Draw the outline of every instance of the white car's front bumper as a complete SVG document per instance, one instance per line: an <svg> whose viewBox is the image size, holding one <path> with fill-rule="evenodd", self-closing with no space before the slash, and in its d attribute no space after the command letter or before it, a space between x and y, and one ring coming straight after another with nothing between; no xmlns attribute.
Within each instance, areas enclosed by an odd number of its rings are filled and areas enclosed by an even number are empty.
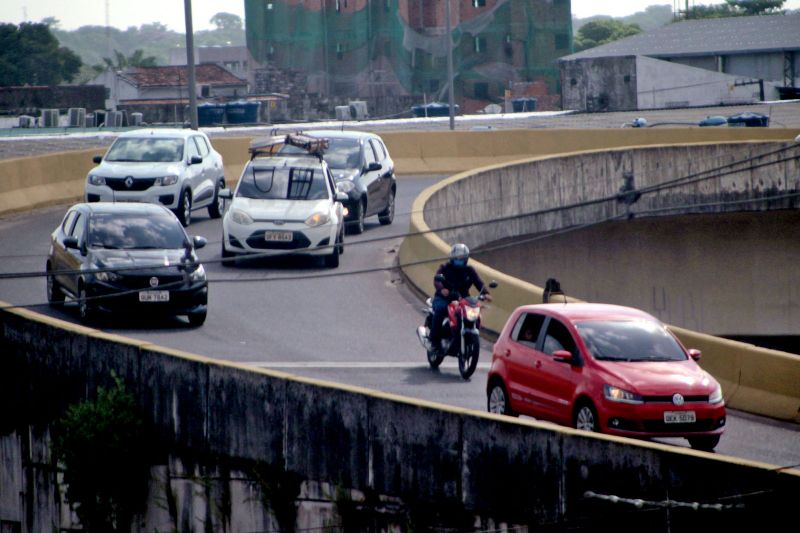
<svg viewBox="0 0 800 533"><path fill-rule="evenodd" d="M279 225L269 222L256 222L246 225L236 223L227 215L223 221L223 245L228 252L235 254L262 254L266 256L291 255L295 254L312 255L329 255L333 253L332 245L336 244L339 225L330 222L316 227L310 227L302 222L288 222ZM292 232L292 240L288 242L276 241L268 241L265 237L266 232Z"/></svg>

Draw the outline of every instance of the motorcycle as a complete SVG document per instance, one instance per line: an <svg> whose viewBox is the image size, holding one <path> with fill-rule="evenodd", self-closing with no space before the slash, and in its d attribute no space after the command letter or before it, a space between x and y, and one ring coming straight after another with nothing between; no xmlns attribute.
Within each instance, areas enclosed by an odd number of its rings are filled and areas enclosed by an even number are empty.
<svg viewBox="0 0 800 533"><path fill-rule="evenodd" d="M469 379L476 369L479 357L480 347L479 339L481 307L487 298L486 287L476 296L461 296L454 293L455 299L448 304L448 315L444 318L441 330L441 352L434 352L430 338L430 329L433 318L432 298L426 299L426 307L421 310L425 316L425 323L417 328L417 334L421 344L426 349L428 362L432 369L437 369L447 355L458 358L460 376L465 380ZM493 281L488 286L493 289L497 287L497 283Z"/></svg>

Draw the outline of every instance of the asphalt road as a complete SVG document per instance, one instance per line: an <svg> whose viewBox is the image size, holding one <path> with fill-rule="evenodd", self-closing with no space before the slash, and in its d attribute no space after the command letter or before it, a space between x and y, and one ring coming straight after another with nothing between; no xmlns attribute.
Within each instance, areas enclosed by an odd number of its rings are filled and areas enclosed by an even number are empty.
<svg viewBox="0 0 800 533"><path fill-rule="evenodd" d="M221 221L209 219L204 211L196 211L188 233L207 237L210 244L199 252L210 278L209 318L203 327L193 329L182 319L153 320L146 317L103 324L107 331L206 356L447 404L477 410L485 410L485 384L491 345L484 341L479 367L470 382L461 381L453 358L449 358L438 372L430 370L414 331L422 320L420 299L406 286L395 266L403 233L407 230L411 203L421 191L440 177L401 177L398 184L397 213L393 225L381 226L373 216L362 235L347 237L340 267L332 271L321 267L316 261L302 258L285 261L270 260L230 268L214 262L220 258ZM737 412L730 412L728 429L716 452L782 466L800 465L800 426ZM48 234L59 224L67 205L0 218L0 272L43 271L48 247ZM43 304L45 300L45 278L41 277L0 281L0 300L19 305ZM42 305L36 311L77 323L77 310L72 304L58 310ZM664 441L684 446L686 441L676 439ZM354 273L365 269L373 272Z"/></svg>

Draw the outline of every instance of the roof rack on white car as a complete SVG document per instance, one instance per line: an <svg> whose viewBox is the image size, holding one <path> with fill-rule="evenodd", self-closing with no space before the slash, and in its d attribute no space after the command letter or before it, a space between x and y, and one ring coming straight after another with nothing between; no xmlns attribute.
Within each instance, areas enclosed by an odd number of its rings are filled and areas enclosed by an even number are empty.
<svg viewBox="0 0 800 533"><path fill-rule="evenodd" d="M323 151L329 147L329 140L326 138L318 138L298 133L284 135L286 136L281 135L255 139L251 141L249 150L251 154L251 160L259 156L274 155L276 147L285 145L289 145L304 149L308 154L292 154L295 155L311 155L317 157L322 161Z"/></svg>

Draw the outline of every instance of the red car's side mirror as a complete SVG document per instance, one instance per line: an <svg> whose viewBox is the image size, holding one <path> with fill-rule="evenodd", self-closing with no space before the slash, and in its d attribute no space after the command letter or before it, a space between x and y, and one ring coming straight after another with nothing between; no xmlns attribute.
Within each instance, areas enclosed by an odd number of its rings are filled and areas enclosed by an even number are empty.
<svg viewBox="0 0 800 533"><path fill-rule="evenodd" d="M564 350L556 350L552 355L555 359L563 362L567 362L567 363L571 362L573 358L571 352Z"/></svg>
<svg viewBox="0 0 800 533"><path fill-rule="evenodd" d="M688 350L688 353L691 358L695 361L701 360L700 359L703 353L699 350L693 348Z"/></svg>

